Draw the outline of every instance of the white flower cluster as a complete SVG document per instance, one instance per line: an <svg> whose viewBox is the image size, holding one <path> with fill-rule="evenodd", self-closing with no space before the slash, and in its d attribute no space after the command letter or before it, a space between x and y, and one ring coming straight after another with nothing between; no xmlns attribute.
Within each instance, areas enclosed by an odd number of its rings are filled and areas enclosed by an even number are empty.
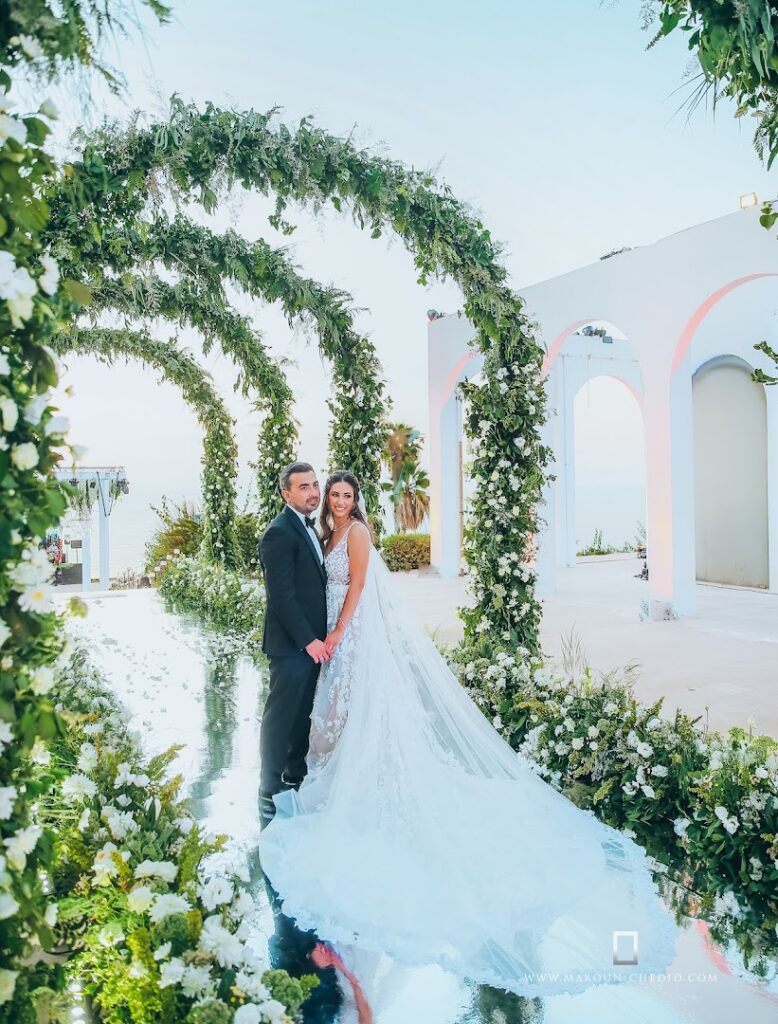
<svg viewBox="0 0 778 1024"><path fill-rule="evenodd" d="M76 711L102 715L102 730L88 729L89 722L73 726L85 733L76 758L77 771L61 780L60 790L64 804L83 807L79 828L93 826L83 841L102 843L95 846L89 877L96 893L131 878L133 883L126 896L127 911L145 917L151 926L197 908L204 920L197 944L172 956L172 942L164 942L152 952L159 967L159 986L178 986L183 996L194 1002L215 997L225 969L235 971L234 987L246 1002L236 1010L234 1019L249 1024L283 1021L287 1009L273 998L261 979L268 965L249 941L258 909L253 898L244 890L237 890L235 880L201 863L197 882L181 883L175 855L195 825L186 814L166 818L160 834L166 836L163 850L169 857L144 856L144 830L160 819L163 809L141 755L139 737L128 730L127 716L103 688L99 676L77 650L68 666L71 675L61 696L66 707L69 695ZM125 930L117 919L104 923L96 939L106 949L115 949L120 957L126 956ZM15 843L6 840L7 856L19 864L37 840L37 835L20 835ZM131 977L149 977L149 969L141 963L124 961ZM121 756L108 775L102 753L108 751ZM0 789L0 812L14 797ZM0 917L14 909L0 894ZM159 852L159 836L152 845Z"/></svg>
<svg viewBox="0 0 778 1024"><path fill-rule="evenodd" d="M54 570L44 550L28 544L21 553L21 559L10 571L9 575L13 590L19 594L18 601L21 610L41 614L51 611L53 607L48 582ZM53 683L53 673L49 679ZM0 643L4 639L0 634Z"/></svg>

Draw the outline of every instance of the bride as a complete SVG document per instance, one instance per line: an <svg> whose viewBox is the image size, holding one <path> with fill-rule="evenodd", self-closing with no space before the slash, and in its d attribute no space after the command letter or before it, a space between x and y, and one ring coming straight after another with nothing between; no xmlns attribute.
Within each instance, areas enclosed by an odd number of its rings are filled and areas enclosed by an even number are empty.
<svg viewBox="0 0 778 1024"><path fill-rule="evenodd" d="M328 649L331 654L319 677L311 720L308 773L298 791L287 790L274 797L278 813L259 838L262 865L289 916L327 941L387 955L403 965L437 964L458 976L530 996L578 992L594 984L622 982L667 969L674 957L676 927L650 876L644 851L630 839L573 804L534 773L529 762L502 739L465 692L429 638L400 605L361 508L359 483L351 473L338 471L326 481L320 521L327 575Z"/></svg>

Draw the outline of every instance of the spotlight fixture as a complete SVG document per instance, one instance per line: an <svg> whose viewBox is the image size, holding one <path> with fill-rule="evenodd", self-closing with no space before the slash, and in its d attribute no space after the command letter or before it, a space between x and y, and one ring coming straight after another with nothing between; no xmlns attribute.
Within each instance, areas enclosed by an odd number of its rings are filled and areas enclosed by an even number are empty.
<svg viewBox="0 0 778 1024"><path fill-rule="evenodd" d="M758 199L755 192L745 193L739 196L739 205L741 210L748 209L754 207L758 204Z"/></svg>

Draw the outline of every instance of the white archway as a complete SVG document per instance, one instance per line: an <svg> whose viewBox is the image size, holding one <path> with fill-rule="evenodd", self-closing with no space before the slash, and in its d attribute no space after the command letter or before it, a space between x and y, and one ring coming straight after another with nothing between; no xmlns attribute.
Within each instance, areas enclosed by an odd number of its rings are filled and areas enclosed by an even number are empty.
<svg viewBox="0 0 778 1024"><path fill-rule="evenodd" d="M575 432L575 519L576 554L591 546L596 532L601 534L603 546L621 549L628 544L634 553L638 524L646 528L645 447L643 412L634 392L618 377L603 374L592 377L583 384L574 398Z"/></svg>
<svg viewBox="0 0 778 1024"><path fill-rule="evenodd" d="M738 356L724 355L709 360L695 372L692 383L694 418L695 490L695 544L696 578L701 581L761 588L769 587L769 550L767 405L764 385L752 380L753 367Z"/></svg>
<svg viewBox="0 0 778 1024"><path fill-rule="evenodd" d="M594 372L593 360L609 360L602 372L622 378L640 401L645 427L646 524L649 565L649 618L660 621L694 613L695 604L694 440L692 386L693 371L710 357L730 350L768 373L774 369L770 359L752 348L762 338L778 345L778 247L772 234L760 226L758 209L734 213L520 290L546 344L545 379L551 414L543 438L555 453L556 484L546 486L543 515L550 525L539 537L538 589L553 590L555 565L571 564L574 557L574 416L570 407L581 381L570 337L601 316L623 328L632 351L618 351L623 342L589 338L588 373ZM481 357L472 350L473 332L464 316L448 316L429 324L429 450L430 456L432 560L443 575L456 575L460 564L458 498L458 425L455 390L460 379L481 369ZM772 590L778 590L778 387L766 388L768 452L769 581Z"/></svg>

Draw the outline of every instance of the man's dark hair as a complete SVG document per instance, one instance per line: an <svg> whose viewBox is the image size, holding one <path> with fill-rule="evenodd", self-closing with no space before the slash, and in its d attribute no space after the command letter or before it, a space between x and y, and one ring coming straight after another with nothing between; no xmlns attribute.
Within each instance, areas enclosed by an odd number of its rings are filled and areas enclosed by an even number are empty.
<svg viewBox="0 0 778 1024"><path fill-rule="evenodd" d="M283 468L279 476L279 487L282 492L289 489L291 477L296 473L314 472L313 466L305 462L293 462Z"/></svg>

